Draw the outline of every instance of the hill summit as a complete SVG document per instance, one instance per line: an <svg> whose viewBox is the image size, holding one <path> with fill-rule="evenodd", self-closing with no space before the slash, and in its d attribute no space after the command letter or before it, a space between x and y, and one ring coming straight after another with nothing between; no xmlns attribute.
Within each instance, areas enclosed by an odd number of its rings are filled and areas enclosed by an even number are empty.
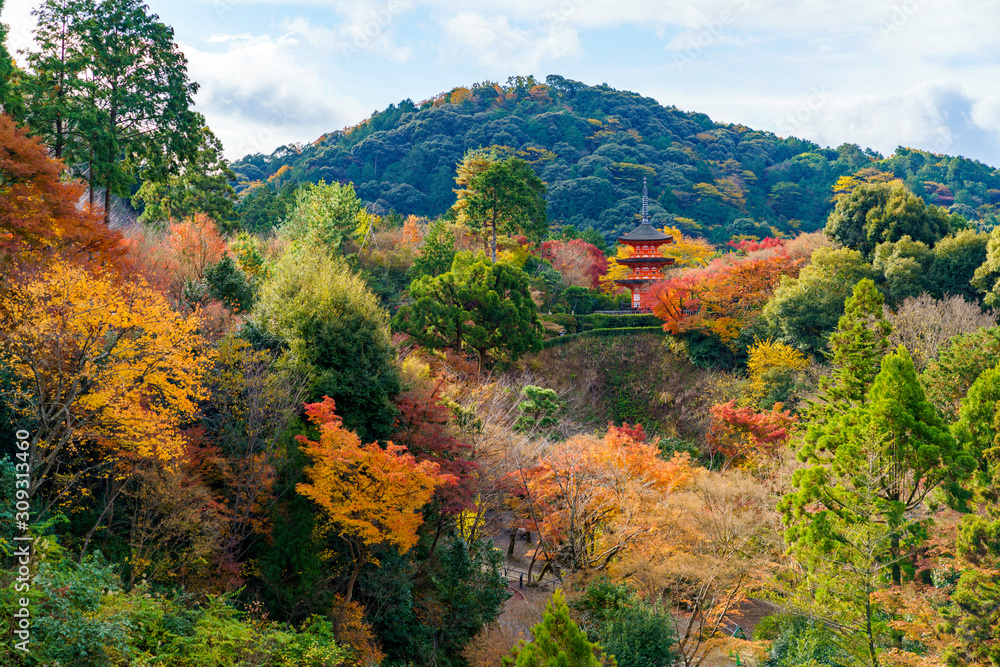
<svg viewBox="0 0 1000 667"><path fill-rule="evenodd" d="M831 209L831 189L839 178L869 167L892 174L929 203L942 205L987 229L1000 220L1000 171L977 161L900 148L889 158L851 143L828 149L809 141L712 121L707 115L662 105L650 98L602 85L593 87L552 74L542 83L531 77L511 77L505 86L491 81L456 88L416 104L407 98L356 125L323 135L309 145L285 145L269 155L248 155L232 165L242 189L263 180L275 187L301 182L352 182L359 196L378 211L438 217L454 203L454 169L467 150L493 145L528 160L546 185L550 222L582 229L593 227L610 240L636 225L644 176L650 187L650 215L654 226L670 225L719 243L736 234L770 235L820 229Z"/></svg>

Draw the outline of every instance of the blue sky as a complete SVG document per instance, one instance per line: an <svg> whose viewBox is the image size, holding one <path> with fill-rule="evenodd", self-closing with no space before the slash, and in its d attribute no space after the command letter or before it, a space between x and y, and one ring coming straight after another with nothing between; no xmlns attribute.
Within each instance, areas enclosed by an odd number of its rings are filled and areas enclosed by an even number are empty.
<svg viewBox="0 0 1000 667"><path fill-rule="evenodd" d="M606 83L686 110L706 113L717 121L739 123L832 146L851 141L889 155L897 145L971 157L1000 168L1000 12L998 0L900 0L894 3L859 0L703 0L699 2L631 0L364 0L331 2L320 0L147 0L152 12L175 29L175 38L188 57L190 77L202 85L196 101L232 159L250 152L268 152L285 143L311 141L322 133L354 124L391 103L407 98L418 102L450 88L488 79L503 82L513 74L557 74L589 84ZM11 27L11 50L30 46L31 12L36 0L6 0L2 19Z"/></svg>

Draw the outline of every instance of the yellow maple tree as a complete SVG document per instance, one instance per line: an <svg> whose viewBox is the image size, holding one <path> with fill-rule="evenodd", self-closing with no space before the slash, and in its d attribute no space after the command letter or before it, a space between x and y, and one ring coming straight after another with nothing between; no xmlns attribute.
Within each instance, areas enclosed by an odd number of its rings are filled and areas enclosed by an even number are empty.
<svg viewBox="0 0 1000 667"><path fill-rule="evenodd" d="M178 428L197 413L197 402L206 395L201 379L212 358L198 332L197 312L185 318L172 309L162 296L150 288L140 276L124 283L114 275L57 261L36 275L28 276L7 303L8 318L0 326L0 352L17 380L7 399L33 424L31 494L35 492L58 469L64 489L80 442L95 442L111 455L106 463L116 463L116 455L173 461L181 453L184 442Z"/></svg>

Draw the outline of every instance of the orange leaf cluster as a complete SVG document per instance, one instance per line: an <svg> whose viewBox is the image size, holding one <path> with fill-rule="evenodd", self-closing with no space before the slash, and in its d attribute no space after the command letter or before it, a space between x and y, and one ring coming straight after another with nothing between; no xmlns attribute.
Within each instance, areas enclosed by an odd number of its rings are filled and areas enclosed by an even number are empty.
<svg viewBox="0 0 1000 667"><path fill-rule="evenodd" d="M32 251L61 250L69 251L96 265L118 257L120 234L111 231L103 224L101 212L78 206L86 190L82 183L63 181L64 164L50 158L46 149L37 138L29 138L25 130L17 128L8 116L0 114L0 261Z"/></svg>
<svg viewBox="0 0 1000 667"><path fill-rule="evenodd" d="M13 373L22 381L18 402L35 416L42 460L36 467L40 479L62 462L64 452L81 440L94 440L114 450L171 461L182 452L184 443L178 427L197 413L197 402L206 395L201 381L211 358L199 333L196 317L183 318L140 278L126 283L113 276L58 260L20 286L7 303L8 316L0 329L0 349Z"/></svg>
<svg viewBox="0 0 1000 667"><path fill-rule="evenodd" d="M417 529L422 522L420 510L430 499L438 486L457 483L455 476L441 473L439 464L429 460L419 462L402 446L389 443L383 448L377 443L363 445L356 434L343 428L342 419L336 414L334 400L325 396L323 402L305 405L308 417L321 431L320 442L309 441L305 436L297 436L311 462L305 473L310 482L297 484L297 490L317 503L340 529L345 540L366 553L369 546L388 544L398 547L402 553L408 551L417 541Z"/></svg>
<svg viewBox="0 0 1000 667"><path fill-rule="evenodd" d="M757 252L745 257L726 256L715 260L702 269L692 269L678 274L652 287L655 298L652 312L665 322L664 329L675 336L695 329L713 334L726 343L735 339L743 329L757 317L783 276L797 276L802 260L790 258L782 245L765 252Z"/></svg>
<svg viewBox="0 0 1000 667"><path fill-rule="evenodd" d="M577 436L557 445L525 474L525 493L532 507L532 523L544 542L575 570L605 567L628 546L651 528L656 507L667 494L689 482L694 475L686 454L667 460L660 458L656 442L638 442L623 428L613 428L602 438L591 436Z"/></svg>

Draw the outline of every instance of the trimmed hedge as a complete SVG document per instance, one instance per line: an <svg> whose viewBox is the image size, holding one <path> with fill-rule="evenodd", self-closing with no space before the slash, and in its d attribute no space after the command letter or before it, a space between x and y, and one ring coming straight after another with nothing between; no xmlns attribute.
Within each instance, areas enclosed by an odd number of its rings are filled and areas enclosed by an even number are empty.
<svg viewBox="0 0 1000 667"><path fill-rule="evenodd" d="M620 315L592 314L578 317L578 331L602 329L627 328L662 326L662 321L654 315L648 314L626 314Z"/></svg>
<svg viewBox="0 0 1000 667"><path fill-rule="evenodd" d="M565 344L572 340L584 337L605 337L629 335L638 333L651 332L658 332L665 335L661 325L656 326L626 327L593 329L574 334L569 334L546 340L542 344L542 348L545 349Z"/></svg>

